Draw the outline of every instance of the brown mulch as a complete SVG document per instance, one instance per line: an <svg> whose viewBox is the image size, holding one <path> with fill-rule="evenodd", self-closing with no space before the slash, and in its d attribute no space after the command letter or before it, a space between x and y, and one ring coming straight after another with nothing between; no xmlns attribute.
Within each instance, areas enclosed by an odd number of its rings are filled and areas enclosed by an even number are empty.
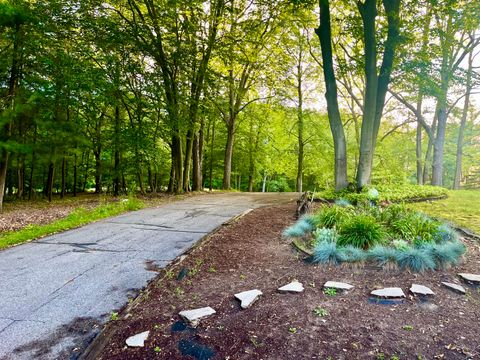
<svg viewBox="0 0 480 360"><path fill-rule="evenodd" d="M83 193L75 197L69 195L62 199L56 196L52 202L48 202L48 200L44 199L5 202L3 212L0 213L0 235L4 232L15 231L20 230L28 225L44 225L67 216L76 209L81 207L88 210L94 208L102 203L116 202L120 199L109 195L99 194L91 194ZM173 200L176 196L163 193L157 193L138 197L149 207L157 206L167 201Z"/></svg>
<svg viewBox="0 0 480 360"><path fill-rule="evenodd" d="M180 354L179 345L200 344L215 352L214 359L389 359L395 355L400 359L479 359L480 345L480 291L470 286L466 296L459 295L441 286L441 281L459 282L456 273L461 272L479 273L480 269L480 245L466 239L469 251L462 265L450 270L417 274L395 270L384 270L368 266L361 268L326 266L308 264L281 237L282 228L294 221L294 204L257 209L232 225L223 228L193 252L181 263L169 269L152 282L133 307L122 312L119 320L110 322L101 337L108 340L102 352L95 359L194 359ZM369 302L369 293L379 287L398 286L407 291L412 283L422 284L430 287L437 295L425 302L409 296L403 304L385 305ZM178 311L211 305L218 313L202 321L196 330L172 331L172 326L179 326ZM265 295L249 309L242 310L232 294L255 288L261 289ZM323 293L322 286L327 280L344 281L356 285L352 291L331 296ZM150 335L144 348L126 348L125 338L150 329ZM303 294L281 294L275 289L297 278L306 288ZM316 316L313 311L318 306L324 308L329 314L323 317ZM190 272L180 281L177 275Z"/></svg>

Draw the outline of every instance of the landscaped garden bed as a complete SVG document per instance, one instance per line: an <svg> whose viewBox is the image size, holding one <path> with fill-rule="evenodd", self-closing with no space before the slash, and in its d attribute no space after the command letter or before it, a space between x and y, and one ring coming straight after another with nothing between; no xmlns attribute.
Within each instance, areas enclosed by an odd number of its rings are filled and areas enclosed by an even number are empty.
<svg viewBox="0 0 480 360"><path fill-rule="evenodd" d="M461 239L468 250L461 260L450 267L419 273L395 266L383 268L372 262L363 262L362 266L339 266L332 263L314 264L303 261L304 255L294 250L282 236L285 226L294 223L294 204L258 209L214 234L181 262L171 266L161 273L135 302L108 324L93 353L97 359L326 359L463 359L478 355L478 325L480 310L480 295L476 287L462 283L457 273L479 273L480 251L478 243L468 239ZM217 312L202 321L195 329L183 324L179 311L210 306ZM371 301L371 291L386 287L399 287L408 295L399 302L387 305L380 301ZM243 310L234 294L258 288L263 294L252 307ZM150 332L143 348L134 348L126 346L126 339L145 330ZM408 291L413 283L428 286L436 294L429 297L414 297ZM353 289L345 292L322 289L326 281L341 281L354 285ZM303 293L279 293L278 288L296 279L306 288ZM442 281L461 284L468 290L465 296L442 286Z"/></svg>
<svg viewBox="0 0 480 360"><path fill-rule="evenodd" d="M341 200L332 205L324 205L316 213L304 216L293 225L286 229L283 233L285 237L301 239L305 248L312 253L314 262L338 264L343 263L353 263L359 265L369 262L384 267L397 267L417 272L447 268L458 263L466 248L459 240L459 236L449 225L437 220L433 219L422 213L397 204L392 204L384 206L377 206L375 201L364 202L354 206L345 200Z"/></svg>

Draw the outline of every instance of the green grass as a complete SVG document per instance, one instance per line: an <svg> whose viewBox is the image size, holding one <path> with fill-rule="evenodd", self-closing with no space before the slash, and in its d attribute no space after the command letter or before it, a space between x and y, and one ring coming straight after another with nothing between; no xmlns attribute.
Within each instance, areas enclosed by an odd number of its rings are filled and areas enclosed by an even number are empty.
<svg viewBox="0 0 480 360"><path fill-rule="evenodd" d="M431 216L449 221L462 227L464 227L473 231L477 234L480 234L480 190L458 190L456 191L449 191L447 199L429 202L409 204L410 207L423 212Z"/></svg>
<svg viewBox="0 0 480 360"><path fill-rule="evenodd" d="M101 204L92 210L88 210L81 208L76 209L66 217L55 221L49 224L41 225L27 225L23 230L8 232L0 235L0 249L2 249L18 244L35 239L63 231L78 227L94 221L117 215L129 211L139 210L145 206L143 202L134 198L130 198L111 203Z"/></svg>

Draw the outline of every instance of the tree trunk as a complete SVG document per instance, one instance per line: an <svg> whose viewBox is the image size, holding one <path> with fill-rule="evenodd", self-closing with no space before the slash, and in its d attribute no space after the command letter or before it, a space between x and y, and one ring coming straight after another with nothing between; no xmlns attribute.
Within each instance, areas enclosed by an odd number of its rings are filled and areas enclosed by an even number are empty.
<svg viewBox="0 0 480 360"><path fill-rule="evenodd" d="M340 190L348 186L347 169L347 155L345 135L338 104L337 87L333 63L333 57L331 31L330 16L329 0L319 0L320 14L320 24L316 31L321 44L323 68L326 90L325 96L327 104L327 109L329 121L334 143L335 163L334 161L335 183L336 190ZM265 183L266 179L264 178L263 191L265 188Z"/></svg>
<svg viewBox="0 0 480 360"><path fill-rule="evenodd" d="M363 23L364 46L365 54L365 64L364 68L365 76L365 86L364 109L361 131L359 163L357 171L356 182L357 188L360 189L369 184L371 180L371 175L373 162L374 144L375 146L374 134L376 115L377 93L378 88L376 36L375 21L377 15L376 0L365 0L365 3L357 2Z"/></svg>
<svg viewBox="0 0 480 360"><path fill-rule="evenodd" d="M417 123L416 134L416 171L417 183L418 185L422 185L424 184L423 177L423 168L422 159L423 155L422 150L422 127L420 123Z"/></svg>
<svg viewBox="0 0 480 360"><path fill-rule="evenodd" d="M53 201L52 200L53 189L55 170L55 166L53 161L51 161L49 165L48 172L46 188L45 194L47 197L49 202Z"/></svg>
<svg viewBox="0 0 480 360"><path fill-rule="evenodd" d="M65 156L63 156L62 161L62 167L61 172L62 170L61 183L61 199L63 199L65 195L66 191L66 160Z"/></svg>
<svg viewBox="0 0 480 360"><path fill-rule="evenodd" d="M229 190L231 187L231 172L233 152L234 138L234 132L235 130L233 125L235 120L231 119L227 128L227 139L225 149L224 163L223 186L222 186L224 190Z"/></svg>
<svg viewBox="0 0 480 360"><path fill-rule="evenodd" d="M215 123L216 123L215 119L213 119L212 128L212 133L210 151L210 157L209 176L209 191L212 191L213 189L213 154L215 138Z"/></svg>
<svg viewBox="0 0 480 360"><path fill-rule="evenodd" d="M454 182L453 187L454 190L458 190L460 186L462 174L463 147L464 143L464 133L468 116L468 112L470 104L470 98L472 87L473 58L473 49L469 54L467 75L466 82L466 90L464 103L458 137L457 141L456 158L456 165Z"/></svg>
<svg viewBox="0 0 480 360"><path fill-rule="evenodd" d="M172 137L172 142L173 162L175 169L174 174L173 191L177 193L181 193L184 191L183 180L183 157L182 138L175 133Z"/></svg>
<svg viewBox="0 0 480 360"><path fill-rule="evenodd" d="M99 147L94 151L95 161L95 193L97 194L101 194L102 192L102 174L101 153L101 148Z"/></svg>
<svg viewBox="0 0 480 360"><path fill-rule="evenodd" d="M75 152L74 157L73 176L73 196L76 197L77 195L78 178L77 167L77 155Z"/></svg>
<svg viewBox="0 0 480 360"><path fill-rule="evenodd" d="M194 132L192 128L191 128L187 131L186 140L186 146L185 155L184 168L183 179L184 191L188 192L189 190L190 192L190 170L192 162L192 158L194 145Z"/></svg>
<svg viewBox="0 0 480 360"><path fill-rule="evenodd" d="M115 107L115 115L114 138L114 169L113 190L114 196L119 196L120 190L120 135L121 127L120 108L118 104Z"/></svg>

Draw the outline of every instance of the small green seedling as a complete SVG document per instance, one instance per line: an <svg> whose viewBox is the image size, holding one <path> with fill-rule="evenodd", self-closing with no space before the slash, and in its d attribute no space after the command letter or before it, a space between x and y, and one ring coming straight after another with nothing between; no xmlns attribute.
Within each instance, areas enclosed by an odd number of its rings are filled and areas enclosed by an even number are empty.
<svg viewBox="0 0 480 360"><path fill-rule="evenodd" d="M315 315L319 317L323 317L328 316L328 311L325 309L319 306L317 306L313 311Z"/></svg>
<svg viewBox="0 0 480 360"><path fill-rule="evenodd" d="M294 327L290 327L288 330L289 332L293 334L297 333L297 328Z"/></svg>
<svg viewBox="0 0 480 360"><path fill-rule="evenodd" d="M240 277L241 280L245 280L246 278L247 277L243 274L241 274Z"/></svg>
<svg viewBox="0 0 480 360"><path fill-rule="evenodd" d="M110 318L113 321L115 321L119 319L118 312L112 312Z"/></svg>
<svg viewBox="0 0 480 360"><path fill-rule="evenodd" d="M406 331L411 331L413 330L413 326L409 325L405 325L404 327L403 325L403 329Z"/></svg>
<svg viewBox="0 0 480 360"><path fill-rule="evenodd" d="M334 288L327 288L323 290L324 294L330 296L336 296L337 294L337 290Z"/></svg>
<svg viewBox="0 0 480 360"><path fill-rule="evenodd" d="M215 267L211 266L210 266L208 270L209 273L215 273L216 271Z"/></svg>
<svg viewBox="0 0 480 360"><path fill-rule="evenodd" d="M157 345L154 349L154 352L158 354L159 353L161 352L161 348L158 346Z"/></svg>
<svg viewBox="0 0 480 360"><path fill-rule="evenodd" d="M176 287L174 291L174 294L178 297L180 297L184 295L184 290L179 287Z"/></svg>

